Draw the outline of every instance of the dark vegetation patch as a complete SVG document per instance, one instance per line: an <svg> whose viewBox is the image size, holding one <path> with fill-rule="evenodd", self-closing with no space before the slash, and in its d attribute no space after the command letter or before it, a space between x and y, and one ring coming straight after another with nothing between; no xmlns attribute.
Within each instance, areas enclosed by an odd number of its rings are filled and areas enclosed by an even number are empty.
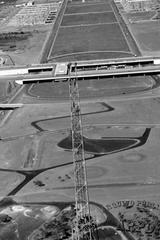
<svg viewBox="0 0 160 240"><path fill-rule="evenodd" d="M8 216L10 215L5 214L1 214L0 217L0 225L7 224L11 222L12 221L12 217Z"/></svg>
<svg viewBox="0 0 160 240"><path fill-rule="evenodd" d="M27 238L30 240L37 239L54 239L52 240L62 239L66 240L70 238L72 234L72 227L73 223L72 222L75 217L75 211L73 207L71 210L62 212L55 218L48 221L47 221L43 224L32 234Z"/></svg>
<svg viewBox="0 0 160 240"><path fill-rule="evenodd" d="M2 0L4 3L1 5L14 5L15 4L17 0Z"/></svg>
<svg viewBox="0 0 160 240"><path fill-rule="evenodd" d="M99 228L97 232L98 236L98 238L96 239L101 240L107 240L105 239L110 240L122 240L122 238L120 234L114 229L110 227L105 227L107 228Z"/></svg>
<svg viewBox="0 0 160 240"><path fill-rule="evenodd" d="M155 20L159 20L160 18L160 10L158 10L154 17L151 19Z"/></svg>
<svg viewBox="0 0 160 240"><path fill-rule="evenodd" d="M11 198L12 197L6 196L8 197L4 197L1 201L0 199L0 208L1 208L4 207L2 208L14 205L18 204L16 202L16 201Z"/></svg>
<svg viewBox="0 0 160 240"><path fill-rule="evenodd" d="M32 33L30 32L26 32L20 31L22 32L17 32L1 33L0 36L0 46L1 50L6 51L13 51L17 50L18 44L23 42L27 40L28 38L32 36Z"/></svg>
<svg viewBox="0 0 160 240"><path fill-rule="evenodd" d="M96 154L100 154L109 153L115 151L119 151L123 149L128 148L135 144L137 141L133 139L118 138L104 139L90 139L83 137L84 146L84 150L87 152L90 152ZM72 141L71 136L68 136L68 137L64 139L58 143L58 146L65 149L72 149Z"/></svg>
<svg viewBox="0 0 160 240"><path fill-rule="evenodd" d="M61 26L79 25L82 24L92 24L109 23L116 22L116 20L115 15L111 12L106 12L104 13L95 13L74 15L65 15L63 18L63 20Z"/></svg>
<svg viewBox="0 0 160 240"><path fill-rule="evenodd" d="M7 40L23 40L27 39L27 37L32 35L31 32L25 32L21 31L19 32L15 32L1 33L0 36L0 41Z"/></svg>
<svg viewBox="0 0 160 240"><path fill-rule="evenodd" d="M151 202L147 201L143 200L145 201L138 201L137 205L131 206L129 207L131 208L123 208L119 210L118 217L122 224L122 231L131 233L135 238L133 239L139 239L143 240L150 239L160 239L160 224L159 209L159 205L157 209L155 202Z"/></svg>
<svg viewBox="0 0 160 240"><path fill-rule="evenodd" d="M75 209L73 207L70 209L61 211L61 213L55 218L51 219L47 221L43 224L28 237L29 240L48 239L56 240L61 239L66 240L71 239L73 227L74 225L76 213ZM109 226L101 227L97 228L96 225L92 225L93 232L92 233L94 239L105 240L103 239L112 240L122 240L122 238L118 232L117 233L116 228ZM81 233L79 237L80 240L88 239L87 223L83 224L86 220L84 219L80 219L79 222L80 222L79 227L80 233ZM112 219L109 220L115 222L115 218L108 216ZM87 220L87 215L86 218Z"/></svg>
<svg viewBox="0 0 160 240"><path fill-rule="evenodd" d="M41 187L45 186L45 184L40 180L34 180L33 182L36 186Z"/></svg>
<svg viewBox="0 0 160 240"><path fill-rule="evenodd" d="M50 200L43 202L40 197L38 202L31 202L27 201L22 203L15 202L11 197L6 197L0 201L1 211L5 210L7 214L1 212L0 221L0 239L3 240L17 239L17 231L18 233L18 239L25 240L45 240L59 240L61 239L66 240L70 239L72 235L72 231L75 224L76 211L75 210L75 202L67 202L63 201L53 202ZM94 216L102 222L96 225L94 219L91 214L91 220L93 232L93 238L101 240L123 240L120 233L122 226L121 222L112 215L106 208L101 205L96 203L90 202L90 206L93 207L94 212ZM86 225L87 224L83 225L84 220L88 222L89 221L87 215L83 219L79 219L79 224L81 232L83 236L80 236L80 240L84 239L88 239L86 235L87 231ZM29 212L21 211L15 213L10 216L9 212L13 211L12 206L16 206L29 209ZM127 240L134 240L129 234L124 231L122 235L125 235ZM49 217L44 219L44 213L51 213L55 209L57 210ZM103 219L105 215L107 218ZM120 230L117 231L118 227Z"/></svg>

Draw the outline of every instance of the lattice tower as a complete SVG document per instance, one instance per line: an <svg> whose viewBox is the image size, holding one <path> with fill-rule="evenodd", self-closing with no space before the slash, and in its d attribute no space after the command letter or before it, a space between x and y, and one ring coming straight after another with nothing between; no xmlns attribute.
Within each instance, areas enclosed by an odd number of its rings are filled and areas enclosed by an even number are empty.
<svg viewBox="0 0 160 240"><path fill-rule="evenodd" d="M82 124L80 104L78 85L76 79L70 79L69 86L70 91L71 107L71 123L72 145L73 156L74 172L75 194L75 202L76 218L75 218L73 231L72 238L74 240L81 240L79 239L88 240L93 240L93 232L94 224L90 215L90 211L89 200L87 178L86 167L83 137Z"/></svg>

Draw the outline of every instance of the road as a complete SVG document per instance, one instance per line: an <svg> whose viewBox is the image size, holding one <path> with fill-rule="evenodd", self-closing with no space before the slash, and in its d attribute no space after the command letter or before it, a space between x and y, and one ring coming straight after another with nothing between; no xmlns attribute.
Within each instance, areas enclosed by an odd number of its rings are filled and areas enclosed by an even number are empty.
<svg viewBox="0 0 160 240"><path fill-rule="evenodd" d="M61 7L57 13L57 16L55 22L51 31L46 40L44 44L44 46L42 50L40 59L40 63L46 63L48 59L50 51L52 47L54 40L55 39L59 28L59 24L61 21L63 17L68 0L63 0L62 3Z"/></svg>

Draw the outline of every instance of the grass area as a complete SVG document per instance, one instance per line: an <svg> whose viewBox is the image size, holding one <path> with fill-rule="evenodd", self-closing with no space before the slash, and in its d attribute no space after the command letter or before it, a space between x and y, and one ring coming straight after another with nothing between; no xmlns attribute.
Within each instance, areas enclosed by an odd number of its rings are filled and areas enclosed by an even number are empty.
<svg viewBox="0 0 160 240"><path fill-rule="evenodd" d="M95 3L97 4L87 4L83 3L85 4L80 3L82 4L77 6L75 5L68 5L66 10L65 14L84 13L93 12L97 12L112 11L112 10L109 4L108 3L104 3L103 5L103 3L99 4Z"/></svg>
<svg viewBox="0 0 160 240"><path fill-rule="evenodd" d="M138 39L140 43L143 43L143 49L145 50L156 51L160 51L160 32L159 32L155 31L157 32L143 33L138 34Z"/></svg>
<svg viewBox="0 0 160 240"><path fill-rule="evenodd" d="M146 51L153 52L151 51L155 52L160 51L160 30L159 21L153 21L151 22L143 23L139 24L141 23L131 25L131 28L135 37L136 38L139 45L142 51Z"/></svg>
<svg viewBox="0 0 160 240"><path fill-rule="evenodd" d="M65 15L63 18L63 20L61 26L68 26L84 24L92 24L108 23L116 22L116 20L115 15L111 12L108 12L104 13L91 13L87 14L71 15Z"/></svg>
<svg viewBox="0 0 160 240"><path fill-rule="evenodd" d="M89 60L100 59L110 59L119 57L120 58L129 57L133 56L133 54L128 52L114 52L110 51L104 52L99 51L101 52L89 52L83 53L85 52L72 54L66 55L58 56L50 59L50 61L55 62L59 61L57 62L79 61Z"/></svg>
<svg viewBox="0 0 160 240"><path fill-rule="evenodd" d="M51 54L51 57L56 57L60 55L65 55L74 53L85 52L93 52L100 51L102 52L107 51L111 52L112 51L125 51L130 52L130 50L118 24L101 24L103 25L84 26L74 27L60 28L58 35L55 42L54 47Z"/></svg>
<svg viewBox="0 0 160 240"><path fill-rule="evenodd" d="M93 80L83 81L79 82L80 96L83 98L101 97L115 95L120 95L130 93L134 93L138 91L147 90L147 89L152 87L154 82L153 81L150 77L132 77L128 78L122 77L123 78L114 79L110 78L98 81L97 80ZM39 96L41 98L48 98L65 99L69 97L68 90L68 83L62 83L56 84L44 83L38 85L36 84L31 87L28 93L29 94L35 97Z"/></svg>
<svg viewBox="0 0 160 240"><path fill-rule="evenodd" d="M127 41L123 33L119 23L116 18L114 11L113 11L109 2L105 3L98 3L92 4L84 3L74 4L69 2L68 4L55 40L49 57L50 61L72 61L83 60L100 59L104 59L120 57L128 57L133 56Z"/></svg>

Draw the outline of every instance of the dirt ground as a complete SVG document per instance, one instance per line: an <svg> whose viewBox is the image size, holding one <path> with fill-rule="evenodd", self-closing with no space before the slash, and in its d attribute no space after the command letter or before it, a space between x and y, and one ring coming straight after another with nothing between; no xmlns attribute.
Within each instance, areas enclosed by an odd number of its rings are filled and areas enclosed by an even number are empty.
<svg viewBox="0 0 160 240"><path fill-rule="evenodd" d="M11 5L12 4L8 5L4 3L1 7L0 14L0 30L1 34L6 35L4 44L2 40L1 39L0 44L1 54L6 54L10 56L15 65L24 65L30 64L39 63L40 59L40 53L42 49L44 43L47 36L51 30L52 26L52 24L48 25L38 25L30 26L32 25L24 26L10 26L9 23L16 14L23 8L22 4L26 3L27 1L23 0L25 1L20 0L20 1L15 2ZM25 39L14 39L13 37L7 38L7 34L10 33L19 33L23 32L28 35ZM36 3L50 3L51 1L43 0L45 1L39 1ZM15 6L18 5L20 6Z"/></svg>
<svg viewBox="0 0 160 240"><path fill-rule="evenodd" d="M17 43L17 47L15 51L7 51L7 54L9 54L16 65L22 65L33 64L38 63L40 59L39 58L40 52L44 43L46 36L48 32L45 27L40 27L40 29L35 31L33 29L31 32L32 36L30 37L25 41Z"/></svg>
<svg viewBox="0 0 160 240"><path fill-rule="evenodd" d="M125 13L117 3L118 7L122 16L132 35L140 51L143 56L159 56L160 54L160 44L159 37L160 31L159 24L159 20L154 18L156 14L156 11L143 12L135 13Z"/></svg>

